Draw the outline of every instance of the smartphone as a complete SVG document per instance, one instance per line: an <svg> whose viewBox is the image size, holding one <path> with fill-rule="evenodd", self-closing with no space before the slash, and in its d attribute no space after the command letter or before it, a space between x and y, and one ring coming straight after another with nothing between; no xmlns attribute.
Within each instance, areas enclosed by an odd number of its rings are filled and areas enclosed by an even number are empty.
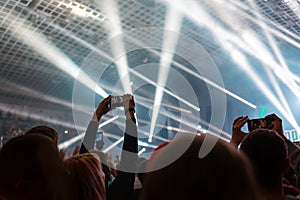
<svg viewBox="0 0 300 200"><path fill-rule="evenodd" d="M268 129L270 128L272 123L272 119L266 118L257 118L255 119L251 119L247 121L248 130L251 131L252 131L259 128L263 128Z"/></svg>
<svg viewBox="0 0 300 200"><path fill-rule="evenodd" d="M123 96L111 96L111 100L110 105L111 108L122 107L123 105Z"/></svg>
<svg viewBox="0 0 300 200"><path fill-rule="evenodd" d="M96 142L100 142L103 141L103 132L97 132L96 137Z"/></svg>

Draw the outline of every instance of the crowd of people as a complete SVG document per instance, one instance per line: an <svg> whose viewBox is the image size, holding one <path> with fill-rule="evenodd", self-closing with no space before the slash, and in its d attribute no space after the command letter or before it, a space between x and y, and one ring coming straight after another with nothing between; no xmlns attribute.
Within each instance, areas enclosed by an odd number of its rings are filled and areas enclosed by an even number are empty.
<svg viewBox="0 0 300 200"><path fill-rule="evenodd" d="M276 114L270 114L264 118L272 122L267 127L255 129L249 132L243 132L242 128L250 119L246 116L237 117L232 124L232 137L230 143L209 134L181 134L169 142L165 142L155 149L149 159L138 156L138 136L135 115L135 104L133 95L126 94L122 97L126 124L122 151L116 168L108 155L95 147L95 142L99 124L103 116L113 109L110 96L100 102L86 130L80 147L74 149L72 155L68 156L63 155L59 152L58 145L59 135L53 126L35 126L12 138L4 144L0 151L0 200L12 199L37 200L43 199L106 200L155 200L178 199L206 199L255 200L284 200L300 199L300 186L299 182L300 162L300 150L298 146L288 140L283 133L282 121ZM169 161L171 156L177 153L179 148L186 146L188 140L189 145L183 153L162 168L161 164ZM212 146L207 155L201 156L199 153L203 147L208 148L207 144Z"/></svg>
<svg viewBox="0 0 300 200"><path fill-rule="evenodd" d="M74 137L75 136L77 132L75 128L65 127L67 126L60 125L53 123L48 122L50 121L45 120L42 118L39 120L34 119L29 116L26 117L15 114L17 113L0 111L0 137L3 138L3 142L0 145L1 146L9 139L16 136L22 135L32 127L38 126L42 124L51 127L55 129L58 134L59 141L60 143L70 139Z"/></svg>

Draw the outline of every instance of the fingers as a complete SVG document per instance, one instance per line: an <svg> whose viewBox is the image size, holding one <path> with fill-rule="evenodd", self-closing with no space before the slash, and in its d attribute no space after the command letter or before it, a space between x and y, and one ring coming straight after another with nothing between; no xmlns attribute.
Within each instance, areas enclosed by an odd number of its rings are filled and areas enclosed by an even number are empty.
<svg viewBox="0 0 300 200"><path fill-rule="evenodd" d="M99 104L96 110L96 113L98 121L99 121L102 116L107 113L112 109L110 105L111 99L111 95L109 95L109 96L103 99Z"/></svg>
<svg viewBox="0 0 300 200"><path fill-rule="evenodd" d="M129 101L134 97L130 94L124 94L123 96L123 100L125 101Z"/></svg>
<svg viewBox="0 0 300 200"><path fill-rule="evenodd" d="M129 94L125 94L124 96L123 94L123 101L124 99L123 105L125 108L134 107L135 107L134 99L133 95Z"/></svg>
<svg viewBox="0 0 300 200"><path fill-rule="evenodd" d="M234 124L239 120L244 117L242 116L240 116L236 118L233 123Z"/></svg>
<svg viewBox="0 0 300 200"><path fill-rule="evenodd" d="M277 115L273 113L274 114L271 114L267 116L266 117L266 118L270 118L272 119L271 122L272 126L271 124L270 127L271 129L276 131L278 133L283 136L282 120Z"/></svg>
<svg viewBox="0 0 300 200"><path fill-rule="evenodd" d="M110 102L111 100L111 95L110 95L104 99L105 101L106 102Z"/></svg>
<svg viewBox="0 0 300 200"><path fill-rule="evenodd" d="M241 132L242 125L243 127L245 123L249 120L248 116L241 116L237 118L236 118L233 123L232 130L232 137L230 143L234 144L237 147L245 136L246 136L246 133L242 131Z"/></svg>
<svg viewBox="0 0 300 200"><path fill-rule="evenodd" d="M232 128L240 128L245 125L245 123L249 120L248 116L243 116L236 118L233 123L234 127Z"/></svg>
<svg viewBox="0 0 300 200"><path fill-rule="evenodd" d="M280 119L276 114L273 113L273 114L268 115L264 118L269 119L271 119L271 121L280 122L281 124L282 119L281 121L281 117Z"/></svg>
<svg viewBox="0 0 300 200"><path fill-rule="evenodd" d="M78 146L76 146L73 151L72 153L72 157L74 155L77 155L79 153L80 147Z"/></svg>

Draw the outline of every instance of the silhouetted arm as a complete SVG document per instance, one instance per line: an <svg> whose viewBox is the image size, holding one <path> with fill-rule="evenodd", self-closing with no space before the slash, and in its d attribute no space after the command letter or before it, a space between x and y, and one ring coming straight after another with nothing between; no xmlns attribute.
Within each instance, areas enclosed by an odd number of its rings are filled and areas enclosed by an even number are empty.
<svg viewBox="0 0 300 200"><path fill-rule="evenodd" d="M135 116L134 105L130 104L130 111L125 105L126 123L126 129L124 135L124 139L120 163L118 171L118 175L112 184L108 189L107 194L107 200L130 199L132 192L134 188L135 175L137 162L138 144L137 129Z"/></svg>
<svg viewBox="0 0 300 200"><path fill-rule="evenodd" d="M95 144L96 136L98 130L99 124L100 119L101 121L102 116L109 112L110 110L109 106L107 105L110 103L111 97L112 96L108 96L108 97L101 101L98 106L95 112L92 120L89 124L85 133L84 138L79 151L79 154L86 153L93 149Z"/></svg>

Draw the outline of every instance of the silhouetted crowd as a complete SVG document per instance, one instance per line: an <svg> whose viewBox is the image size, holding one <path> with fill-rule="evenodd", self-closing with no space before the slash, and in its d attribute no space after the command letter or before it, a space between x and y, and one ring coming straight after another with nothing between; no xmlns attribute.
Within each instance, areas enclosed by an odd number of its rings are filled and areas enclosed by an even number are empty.
<svg viewBox="0 0 300 200"><path fill-rule="evenodd" d="M10 112L6 112L0 111L0 137L4 138L5 141L2 143L5 143L7 139L9 139L16 136L22 135L32 127L41 125L42 124L46 126L54 128L58 134L59 140L61 142L63 142L72 138L76 135L77 135L77 131L73 128L67 127L53 123L51 123L46 120L42 118L39 120L34 119L29 116L25 117L18 116L16 113Z"/></svg>
<svg viewBox="0 0 300 200"><path fill-rule="evenodd" d="M135 104L133 95L126 94L122 96L126 124L124 134L122 151L115 164L107 153L95 148L96 136L101 118L114 108L111 102L111 95L100 102L87 128L83 139L79 147L75 148L71 155L67 156L58 149L58 141L60 136L55 128L43 125L30 127L23 133L15 135L4 144L0 151L0 200L52 200L56 199L89 200L126 200L209 199L218 200L222 199L235 200L285 200L300 199L299 177L300 167L300 151L299 147L287 139L283 133L282 121L276 114L271 114L263 118L270 122L264 129L259 127L249 132L242 131L242 127L250 120L247 116L236 117L232 125L232 137L230 143L209 133L203 134L179 133L172 141L163 143L154 150L149 159L138 156L138 137L135 114Z"/></svg>

